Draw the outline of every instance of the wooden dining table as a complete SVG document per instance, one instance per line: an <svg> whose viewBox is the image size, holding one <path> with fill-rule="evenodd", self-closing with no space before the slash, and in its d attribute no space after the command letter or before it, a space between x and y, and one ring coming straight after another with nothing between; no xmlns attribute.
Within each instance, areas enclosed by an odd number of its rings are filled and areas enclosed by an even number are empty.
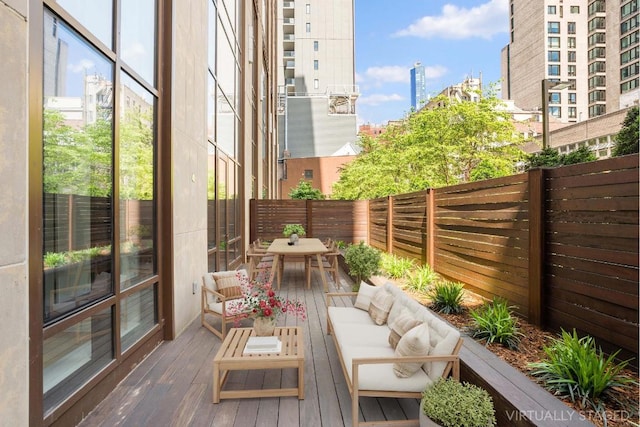
<svg viewBox="0 0 640 427"><path fill-rule="evenodd" d="M315 256L317 260L324 289L325 292L328 292L328 284L323 267L322 254L328 252L328 249L319 238L300 238L297 244L293 245L289 245L289 239L283 238L278 238L273 241L267 249L267 253L273 254L274 257L269 280L272 284L280 263L284 263L284 257L289 256L305 256L305 268L307 268L306 258L310 256ZM280 280L277 283L278 290L280 287ZM307 288L310 288L310 281L308 281Z"/></svg>

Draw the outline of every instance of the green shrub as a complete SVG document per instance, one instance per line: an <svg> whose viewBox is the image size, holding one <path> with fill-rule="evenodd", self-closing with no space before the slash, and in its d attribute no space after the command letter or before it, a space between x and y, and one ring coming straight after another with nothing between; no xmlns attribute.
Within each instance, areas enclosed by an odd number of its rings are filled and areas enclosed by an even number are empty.
<svg viewBox="0 0 640 427"><path fill-rule="evenodd" d="M360 244L352 244L348 246L345 252L345 262L349 268L349 273L355 280L355 285L359 287L360 281L365 281L375 274L378 274L379 270L381 256L379 251L374 248L367 245L363 242L358 243Z"/></svg>
<svg viewBox="0 0 640 427"><path fill-rule="evenodd" d="M286 224L283 229L283 235L286 237L290 237L292 233L293 235L294 233L299 236L303 236L307 233L306 232L304 228L301 224Z"/></svg>
<svg viewBox="0 0 640 427"><path fill-rule="evenodd" d="M57 267L66 264L66 257L64 253L56 252L47 252L44 257L44 266L48 268Z"/></svg>
<svg viewBox="0 0 640 427"><path fill-rule="evenodd" d="M632 379L622 374L622 372L629 362L629 360L618 363L614 362L619 350L608 357L604 355L601 349L597 350L594 338L590 336L579 338L574 328L572 335L562 329L560 338L554 339L552 343L544 348L546 360L529 364L533 370L531 374L540 378L546 388L555 394L565 397L569 397L573 402L580 400L583 407L589 405L600 411L604 409L600 404L600 398L608 395L616 388L628 387L636 382Z"/></svg>
<svg viewBox="0 0 640 427"><path fill-rule="evenodd" d="M439 279L439 275L434 271L433 271L429 265L423 265L408 274L408 284L409 288L419 292L426 292L430 285L434 283Z"/></svg>
<svg viewBox="0 0 640 427"><path fill-rule="evenodd" d="M414 266L413 260L406 258L399 257L393 254L383 253L381 255L381 262L380 266L383 273L391 278L398 279L406 277L408 273Z"/></svg>
<svg viewBox="0 0 640 427"><path fill-rule="evenodd" d="M461 304L464 296L464 287L463 283L446 281L441 283L437 283L428 293L429 296L432 302L432 306L435 310L445 314L460 313L464 310Z"/></svg>
<svg viewBox="0 0 640 427"><path fill-rule="evenodd" d="M487 341L487 344L495 342L501 344L510 349L517 350L522 335L517 326L517 321L506 301L495 296L491 303L485 303L479 308L470 312L474 322L472 327L473 331L473 337Z"/></svg>
<svg viewBox="0 0 640 427"><path fill-rule="evenodd" d="M490 427L496 425L495 410L492 398L486 390L470 383L462 382L450 378L445 380L441 378L434 384L423 391L420 408L422 412L439 425L446 427Z"/></svg>

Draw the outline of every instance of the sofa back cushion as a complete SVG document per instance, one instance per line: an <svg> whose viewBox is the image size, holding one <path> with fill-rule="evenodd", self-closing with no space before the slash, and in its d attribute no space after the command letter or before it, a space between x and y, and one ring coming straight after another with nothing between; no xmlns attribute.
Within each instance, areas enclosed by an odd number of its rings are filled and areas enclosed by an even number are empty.
<svg viewBox="0 0 640 427"><path fill-rule="evenodd" d="M405 333L400 340L395 350L395 356L405 356L409 357L416 356L426 356L430 354L430 330L426 324L422 324L413 328ZM417 372L422 366L422 362L407 362L403 363L394 363L393 366L394 373L401 378L406 378L411 376Z"/></svg>
<svg viewBox="0 0 640 427"><path fill-rule="evenodd" d="M370 285L363 281L360 284L354 307L367 311L369 310L370 303L372 298L379 289L382 289L379 287Z"/></svg>

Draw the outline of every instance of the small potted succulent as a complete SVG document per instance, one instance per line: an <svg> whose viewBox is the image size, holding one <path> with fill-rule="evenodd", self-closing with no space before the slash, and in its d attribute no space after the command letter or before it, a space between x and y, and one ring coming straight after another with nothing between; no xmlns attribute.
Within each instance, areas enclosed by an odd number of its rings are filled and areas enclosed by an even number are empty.
<svg viewBox="0 0 640 427"><path fill-rule="evenodd" d="M492 427L496 425L495 410L492 398L486 390L475 385L450 378L445 380L441 379L423 391L420 407L420 427L438 426L447 427Z"/></svg>
<svg viewBox="0 0 640 427"><path fill-rule="evenodd" d="M300 236L305 236L306 232L304 228L301 224L285 224L283 231L283 235L289 238L291 244L297 244Z"/></svg>

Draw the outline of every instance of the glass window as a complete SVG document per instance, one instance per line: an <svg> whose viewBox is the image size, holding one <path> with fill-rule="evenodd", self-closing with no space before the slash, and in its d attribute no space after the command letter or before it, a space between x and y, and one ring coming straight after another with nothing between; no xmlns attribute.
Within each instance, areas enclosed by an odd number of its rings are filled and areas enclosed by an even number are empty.
<svg viewBox="0 0 640 427"><path fill-rule="evenodd" d="M576 76L576 66L574 65L568 65L567 67L569 77L570 76Z"/></svg>
<svg viewBox="0 0 640 427"><path fill-rule="evenodd" d="M576 104L576 93L568 93L568 103L571 104Z"/></svg>
<svg viewBox="0 0 640 427"><path fill-rule="evenodd" d="M560 74L560 65L549 65L548 68L548 75L551 76L559 76Z"/></svg>
<svg viewBox="0 0 640 427"><path fill-rule="evenodd" d="M310 14L311 12L311 5L307 3L305 6L305 10L306 14Z"/></svg>
<svg viewBox="0 0 640 427"><path fill-rule="evenodd" d="M314 70L318 70L319 68L319 62L318 60L314 60Z"/></svg>
<svg viewBox="0 0 640 427"><path fill-rule="evenodd" d="M319 49L319 43L318 41L314 41L314 51L318 51Z"/></svg>
<svg viewBox="0 0 640 427"><path fill-rule="evenodd" d="M561 102L561 94L558 92L551 92L549 95L549 102L552 104L560 104Z"/></svg>
<svg viewBox="0 0 640 427"><path fill-rule="evenodd" d="M559 34L560 32L560 23L558 22L548 22L548 27L547 32L550 34Z"/></svg>
<svg viewBox="0 0 640 427"><path fill-rule="evenodd" d="M207 192L207 207L208 241L208 249L212 249L217 246L216 221L216 208L215 204L216 190L216 151L213 143L208 143L208 154L207 159L208 169ZM209 269L208 271L218 271Z"/></svg>
<svg viewBox="0 0 640 427"><path fill-rule="evenodd" d="M567 54L567 58L568 62L576 62L576 51L568 51Z"/></svg>
<svg viewBox="0 0 640 427"><path fill-rule="evenodd" d="M625 18L631 14L637 12L638 10L637 4L637 0L633 0L621 7L621 19Z"/></svg>
<svg viewBox="0 0 640 427"><path fill-rule="evenodd" d="M570 6L570 13L573 14L579 14L580 12L580 6L575 5L571 5L573 6Z"/></svg>
<svg viewBox="0 0 640 427"><path fill-rule="evenodd" d="M121 344L123 352L134 344L158 323L156 312L157 299L154 285L143 289L133 294L122 300L121 304L120 319L120 326Z"/></svg>
<svg viewBox="0 0 640 427"><path fill-rule="evenodd" d="M309 170L307 168L304 172L304 175L305 179L313 179L313 170Z"/></svg>
<svg viewBox="0 0 640 427"><path fill-rule="evenodd" d="M93 315L50 337L44 339L43 348L43 385L45 414L57 406L70 396L97 373L113 360L114 349L113 344L112 313L111 307Z"/></svg>
<svg viewBox="0 0 640 427"><path fill-rule="evenodd" d="M560 37L548 37L548 47L551 48L560 48Z"/></svg>
<svg viewBox="0 0 640 427"><path fill-rule="evenodd" d="M103 43L109 48L113 48L112 37L113 11L112 0L97 0L89 2L82 0L55 0L85 27Z"/></svg>
<svg viewBox="0 0 640 427"><path fill-rule="evenodd" d="M318 79L314 79L314 89L319 89L319 81Z"/></svg>
<svg viewBox="0 0 640 427"><path fill-rule="evenodd" d="M560 60L560 51L550 51L552 50L548 51L548 61L553 62L559 62Z"/></svg>
<svg viewBox="0 0 640 427"><path fill-rule="evenodd" d="M43 178L44 322L48 322L112 293L112 257L111 247L112 225L112 158L113 64L49 12L44 13L44 45Z"/></svg>
<svg viewBox="0 0 640 427"><path fill-rule="evenodd" d="M574 22L568 22L567 25L567 33L570 34L575 34L576 32L576 23Z"/></svg>
<svg viewBox="0 0 640 427"><path fill-rule="evenodd" d="M121 2L121 58L136 72L144 79L152 84L156 81L154 73L155 67L155 18L156 14L155 9L156 0L138 0L136 1L125 1Z"/></svg>
<svg viewBox="0 0 640 427"><path fill-rule="evenodd" d="M577 116L577 111L576 107L568 107L568 114L569 118L576 118Z"/></svg>
<svg viewBox="0 0 640 427"><path fill-rule="evenodd" d="M225 95L218 93L217 99L216 116L217 129L216 136L216 143L225 153L231 156L235 155L234 149L235 143L235 113L230 102Z"/></svg>
<svg viewBox="0 0 640 427"><path fill-rule="evenodd" d="M549 114L554 117L559 118L561 118L561 108L558 106L550 106L549 109Z"/></svg>
<svg viewBox="0 0 640 427"><path fill-rule="evenodd" d="M305 28L306 26L306 32L309 33L311 32L311 24L307 22Z"/></svg>
<svg viewBox="0 0 640 427"><path fill-rule="evenodd" d="M154 179L153 169L155 146L154 124L155 120L155 103L152 95L125 73L121 73L121 97L127 97L131 99L130 105L120 110L119 170L120 170L120 277L121 289L125 289L156 274L155 237L156 233Z"/></svg>
<svg viewBox="0 0 640 427"><path fill-rule="evenodd" d="M576 38L574 37L567 37L567 47L570 48L576 48Z"/></svg>
<svg viewBox="0 0 640 427"><path fill-rule="evenodd" d="M547 9L547 14L551 15L555 15L556 13L556 6L548 6Z"/></svg>
<svg viewBox="0 0 640 427"><path fill-rule="evenodd" d="M621 37L620 46L621 50L625 49L629 46L639 42L640 40L640 32L637 30L633 32L622 38Z"/></svg>
<svg viewBox="0 0 640 427"><path fill-rule="evenodd" d="M222 21L218 20L217 52L216 69L215 75L219 87L225 95L232 100L235 92L235 67L236 61L232 44L227 36L228 32L220 26ZM232 101L230 105L234 105Z"/></svg>

